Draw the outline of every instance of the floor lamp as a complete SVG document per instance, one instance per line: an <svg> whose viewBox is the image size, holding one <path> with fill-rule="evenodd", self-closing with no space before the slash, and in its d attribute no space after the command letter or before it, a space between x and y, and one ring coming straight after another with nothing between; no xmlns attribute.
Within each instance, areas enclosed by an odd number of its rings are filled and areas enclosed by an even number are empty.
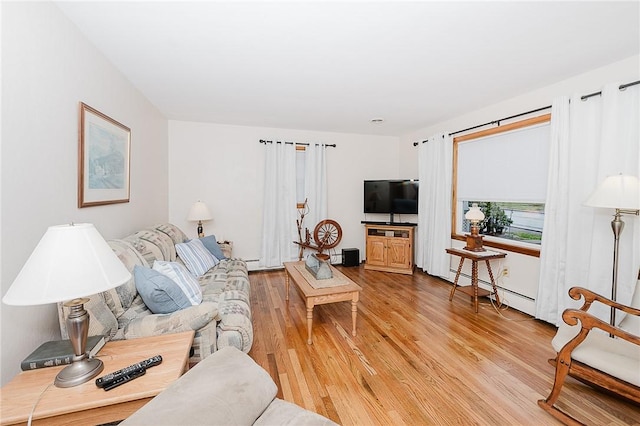
<svg viewBox="0 0 640 426"><path fill-rule="evenodd" d="M616 301L618 270L619 239L624 227L624 223L621 218L621 214L640 215L640 181L637 176L624 175L620 174L607 177L596 189L590 196L584 204L588 206L603 208L611 208L615 209L615 215L611 222L611 226L614 236L612 287L612 293L611 300ZM610 324L615 327L615 308L611 308Z"/></svg>

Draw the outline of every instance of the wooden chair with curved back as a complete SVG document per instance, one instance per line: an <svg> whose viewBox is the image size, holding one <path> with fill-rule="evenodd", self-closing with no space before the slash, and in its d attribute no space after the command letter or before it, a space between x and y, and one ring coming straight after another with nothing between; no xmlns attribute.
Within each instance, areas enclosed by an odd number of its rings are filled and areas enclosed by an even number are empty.
<svg viewBox="0 0 640 426"><path fill-rule="evenodd" d="M581 424L570 415L560 410L555 404L568 375L594 387L605 390L640 405L640 279L637 284L631 306L622 305L581 287L574 287L569 290L569 295L575 300L584 299L583 305L578 309L566 309L562 316L565 324L561 324L551 344L557 352L556 358L548 361L555 366L555 381L549 396L544 400L538 400L539 406L567 425L576 425ZM594 302L601 303L625 313L625 318L615 327L590 314L588 310Z"/></svg>

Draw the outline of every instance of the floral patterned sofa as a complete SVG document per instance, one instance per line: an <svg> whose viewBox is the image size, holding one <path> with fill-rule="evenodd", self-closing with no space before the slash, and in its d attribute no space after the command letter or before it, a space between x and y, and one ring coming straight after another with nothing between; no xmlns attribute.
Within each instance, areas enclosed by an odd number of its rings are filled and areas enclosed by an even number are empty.
<svg viewBox="0 0 640 426"><path fill-rule="evenodd" d="M134 266L152 267L155 260L182 262L176 254L175 244L187 241L186 234L173 224L161 224L137 232L121 239L109 240L108 243L132 274L132 278L126 284L90 297L90 301L84 305L90 316L89 335L103 335L109 340L128 339L193 330L195 334L190 362L195 364L224 346L233 346L246 353L250 350L253 340L253 334L250 305L250 286L246 264L243 260L232 258L231 243L219 244L226 258L197 279L202 291L202 303L167 314L155 314L151 312L136 289L133 273ZM65 321L69 310L59 303L58 310L62 339L68 338Z"/></svg>

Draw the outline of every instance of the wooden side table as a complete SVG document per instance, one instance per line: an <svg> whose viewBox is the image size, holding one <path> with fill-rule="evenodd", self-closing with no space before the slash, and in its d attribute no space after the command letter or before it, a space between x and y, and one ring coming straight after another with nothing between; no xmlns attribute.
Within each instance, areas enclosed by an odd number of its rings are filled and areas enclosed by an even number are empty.
<svg viewBox="0 0 640 426"><path fill-rule="evenodd" d="M58 388L53 385L54 378L63 367L51 367L21 372L1 389L1 406L0 423L4 425L23 424L27 422L33 408L33 424L59 425L75 423L82 424L101 424L124 419L136 411L183 374L188 368L189 354L194 334L193 330L187 332L136 339L108 342L97 355L104 363L104 369L100 376L104 375L160 354L163 358L162 363L149 369L146 374L128 383L108 391L98 388L94 379L75 387L65 388Z"/></svg>
<svg viewBox="0 0 640 426"><path fill-rule="evenodd" d="M449 299L451 302L457 289L458 281L465 259L470 259L472 262L472 271L471 286L462 286L458 289L464 293L469 295L474 306L476 314L478 311L478 297L488 296L493 293L478 287L478 261L484 260L489 274L494 295L498 304L500 304L500 300L489 260L505 258L507 254L488 250L480 252L474 252L469 250L454 248L448 248L446 252L460 257L460 261Z"/></svg>

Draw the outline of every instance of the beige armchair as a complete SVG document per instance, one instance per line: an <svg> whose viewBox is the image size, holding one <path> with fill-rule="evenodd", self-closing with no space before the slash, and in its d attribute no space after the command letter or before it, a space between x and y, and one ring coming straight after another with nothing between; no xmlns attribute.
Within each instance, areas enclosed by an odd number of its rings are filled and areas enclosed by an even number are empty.
<svg viewBox="0 0 640 426"><path fill-rule="evenodd" d="M640 404L640 279L637 284L631 306L626 306L612 301L584 288L574 287L570 289L569 294L574 300L584 299L583 305L578 309L566 309L562 316L565 323L560 326L552 344L557 353L556 358L548 361L555 366L555 381L549 396L544 400L539 400L538 404L555 418L568 425L581 424L568 414L564 413L554 405L558 399L567 374L594 387L603 389ZM616 328L587 312L594 302L602 303L627 314Z"/></svg>

